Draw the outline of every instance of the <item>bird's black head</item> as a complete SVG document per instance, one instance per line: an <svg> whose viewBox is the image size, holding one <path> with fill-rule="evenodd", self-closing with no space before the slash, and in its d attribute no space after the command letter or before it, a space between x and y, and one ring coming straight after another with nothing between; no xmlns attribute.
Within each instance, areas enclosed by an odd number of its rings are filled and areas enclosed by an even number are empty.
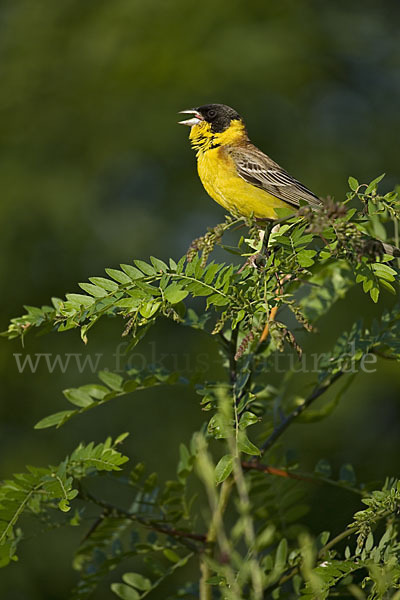
<svg viewBox="0 0 400 600"><path fill-rule="evenodd" d="M241 118L237 112L232 108L223 104L207 104L197 108L197 112L202 116L204 120L211 124L211 131L214 133L221 133L230 126L232 120L241 120Z"/></svg>
<svg viewBox="0 0 400 600"><path fill-rule="evenodd" d="M232 108L223 104L207 104L197 108L181 111L184 114L193 114L194 117L185 121L181 121L182 124L193 126L205 121L210 124L209 125L212 134L220 133L226 130L230 125L233 119L242 121L240 115Z"/></svg>

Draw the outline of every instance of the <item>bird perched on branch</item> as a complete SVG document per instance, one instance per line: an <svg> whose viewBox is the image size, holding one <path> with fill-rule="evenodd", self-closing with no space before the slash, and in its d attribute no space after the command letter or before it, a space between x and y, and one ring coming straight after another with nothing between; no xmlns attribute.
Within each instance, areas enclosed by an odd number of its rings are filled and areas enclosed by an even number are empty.
<svg viewBox="0 0 400 600"><path fill-rule="evenodd" d="M321 208L322 200L255 146L249 139L244 121L233 108L222 104L207 104L197 108L180 111L193 116L179 123L191 127L189 136L192 147L196 150L198 173L206 191L214 200L235 216L253 217L267 221L261 252L258 257L266 255L268 251L268 243L273 221L279 218L278 209L286 208L294 213L303 203L313 209ZM373 253L387 253L393 256L400 256L400 250L389 244L372 239L372 243L378 246ZM274 305L260 337L260 343L268 337L270 322L275 319L278 305Z"/></svg>
<svg viewBox="0 0 400 600"><path fill-rule="evenodd" d="M290 209L293 213L303 204L315 209L321 206L323 201L249 141L244 121L234 109L224 104L207 104L197 108L180 111L184 114L188 114L193 116L179 123L191 127L189 138L197 156L198 173L205 189L214 200L235 216L253 217L269 221L265 233L263 250L266 250L272 221L276 220L279 216L276 210L282 208ZM400 249L376 239L371 239L374 254L385 253L394 256L400 256Z"/></svg>
<svg viewBox="0 0 400 600"><path fill-rule="evenodd" d="M190 138L192 146L197 152L197 163L199 176L208 194L228 211L236 216L254 217L261 219L278 219L275 209L283 208L298 209L302 200L313 207L317 207L322 203L317 196L251 143L243 120L235 110L223 104L208 104L194 109L184 110L180 113L193 115L192 117L179 123L191 127Z"/></svg>

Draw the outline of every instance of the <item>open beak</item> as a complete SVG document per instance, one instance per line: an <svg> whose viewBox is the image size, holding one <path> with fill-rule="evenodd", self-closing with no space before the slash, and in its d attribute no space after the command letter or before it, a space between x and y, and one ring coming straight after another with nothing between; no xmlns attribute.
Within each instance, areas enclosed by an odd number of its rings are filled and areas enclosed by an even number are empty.
<svg viewBox="0 0 400 600"><path fill-rule="evenodd" d="M194 109L187 109L189 110L185 110L179 111L179 114L187 114L194 115L194 117L190 119L183 120L178 122L180 124L186 125L191 127L198 124L199 123L204 120L201 114L196 111L198 110Z"/></svg>

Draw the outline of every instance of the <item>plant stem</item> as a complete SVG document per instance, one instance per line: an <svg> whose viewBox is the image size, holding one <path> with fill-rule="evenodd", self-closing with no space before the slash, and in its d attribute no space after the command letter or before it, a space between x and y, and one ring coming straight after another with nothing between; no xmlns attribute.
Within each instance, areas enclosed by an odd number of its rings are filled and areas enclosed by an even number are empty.
<svg viewBox="0 0 400 600"><path fill-rule="evenodd" d="M267 465L265 465L255 461L242 461L242 468L247 471L252 470L257 470L266 474L307 482L315 484L323 484L325 483L359 495L364 496L365 492L363 490L343 484L339 482L325 477L315 476L308 474L304 474L290 471L284 468L278 468Z"/></svg>
<svg viewBox="0 0 400 600"><path fill-rule="evenodd" d="M221 484L220 493L217 502L215 502L216 490L209 490L209 498L213 511L209 529L207 533L206 540L208 546L200 556L200 575L199 588L200 592L199 596L199 600L211 600L212 596L212 586L207 583L211 575L210 569L207 560L207 556L211 556L215 542L219 542L218 543L222 556L230 556L230 545L225 533L223 526L223 515L227 506L231 491L233 487L233 480L226 480Z"/></svg>
<svg viewBox="0 0 400 600"><path fill-rule="evenodd" d="M338 371L324 384L315 388L311 395L291 413L276 427L272 433L260 448L262 457L281 436L295 419L318 398L332 385L344 374L342 371Z"/></svg>
<svg viewBox="0 0 400 600"><path fill-rule="evenodd" d="M207 539L205 534L184 531L176 529L170 526L151 519L146 519L136 514L98 499L80 486L80 491L79 495L82 500L90 501L106 510L109 517L114 516L120 518L125 518L139 523L145 527L161 533L181 540L184 545L188 546L193 550L199 552L199 547L194 544L188 542L188 540L193 540L205 544Z"/></svg>
<svg viewBox="0 0 400 600"><path fill-rule="evenodd" d="M398 249L399 247L400 242L399 237L399 227L398 220L395 218L393 218L394 230L395 245ZM400 256L399 258L398 256L397 261L398 268L400 268Z"/></svg>

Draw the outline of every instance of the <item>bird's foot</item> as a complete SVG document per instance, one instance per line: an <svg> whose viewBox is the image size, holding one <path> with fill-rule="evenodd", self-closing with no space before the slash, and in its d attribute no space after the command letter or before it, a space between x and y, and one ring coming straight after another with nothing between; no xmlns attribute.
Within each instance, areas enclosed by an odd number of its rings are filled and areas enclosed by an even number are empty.
<svg viewBox="0 0 400 600"><path fill-rule="evenodd" d="M254 268L258 270L262 270L265 266L266 265L267 257L262 253L257 253L253 255L247 258L247 259L238 272L239 273L243 272L245 268L249 266Z"/></svg>

